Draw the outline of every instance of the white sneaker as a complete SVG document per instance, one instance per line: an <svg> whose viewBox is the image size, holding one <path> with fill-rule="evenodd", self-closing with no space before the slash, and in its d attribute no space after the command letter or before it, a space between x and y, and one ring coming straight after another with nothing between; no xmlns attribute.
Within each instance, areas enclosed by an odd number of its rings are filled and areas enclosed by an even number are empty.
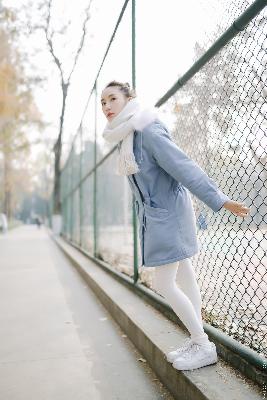
<svg viewBox="0 0 267 400"><path fill-rule="evenodd" d="M216 363L218 361L217 356L216 348L215 343L211 342L207 345L203 345L194 343L189 347L187 351L183 352L180 356L177 357L173 363L173 368L180 370L191 370L203 367L212 364Z"/></svg>
<svg viewBox="0 0 267 400"><path fill-rule="evenodd" d="M172 363L175 359L179 356L191 346L192 343L193 345L193 341L189 338L190 339L186 339L185 344L182 346L173 351L169 352L167 355L167 360Z"/></svg>

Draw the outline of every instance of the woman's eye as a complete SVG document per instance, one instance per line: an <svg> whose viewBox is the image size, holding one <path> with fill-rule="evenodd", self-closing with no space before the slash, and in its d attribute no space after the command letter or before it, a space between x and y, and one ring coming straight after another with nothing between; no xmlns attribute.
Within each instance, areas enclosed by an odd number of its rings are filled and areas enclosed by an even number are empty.
<svg viewBox="0 0 267 400"><path fill-rule="evenodd" d="M115 96L114 98L113 96L112 100L116 100Z"/></svg>

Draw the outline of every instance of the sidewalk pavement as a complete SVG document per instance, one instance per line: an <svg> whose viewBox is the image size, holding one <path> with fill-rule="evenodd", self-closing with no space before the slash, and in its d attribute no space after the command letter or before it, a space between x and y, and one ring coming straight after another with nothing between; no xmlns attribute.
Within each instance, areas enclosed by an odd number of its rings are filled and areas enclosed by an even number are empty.
<svg viewBox="0 0 267 400"><path fill-rule="evenodd" d="M169 400L174 399L161 384L148 365L140 361L141 356L88 287L53 242L44 228L39 229L35 226L22 226L0 237L0 400L84 400L117 399L121 400L142 399L150 400L161 399Z"/></svg>

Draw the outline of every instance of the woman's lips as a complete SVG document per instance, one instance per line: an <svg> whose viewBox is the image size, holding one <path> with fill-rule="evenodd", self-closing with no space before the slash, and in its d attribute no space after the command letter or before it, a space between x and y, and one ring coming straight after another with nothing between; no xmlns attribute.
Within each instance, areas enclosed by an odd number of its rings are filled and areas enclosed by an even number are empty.
<svg viewBox="0 0 267 400"><path fill-rule="evenodd" d="M109 117L115 114L113 113L109 113L107 116Z"/></svg>

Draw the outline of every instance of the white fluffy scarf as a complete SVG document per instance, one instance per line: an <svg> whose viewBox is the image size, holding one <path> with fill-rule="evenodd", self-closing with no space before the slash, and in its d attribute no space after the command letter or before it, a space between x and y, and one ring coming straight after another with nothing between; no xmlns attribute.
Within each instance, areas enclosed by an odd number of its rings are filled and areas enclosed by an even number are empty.
<svg viewBox="0 0 267 400"><path fill-rule="evenodd" d="M108 122L103 132L103 137L107 142L116 144L120 142L118 147L116 173L118 175L129 175L140 171L134 156L133 149L133 134L135 130L142 130L147 125L157 118L158 114L156 108L143 108L136 98L131 98L126 104L119 114L113 118L110 122Z"/></svg>

